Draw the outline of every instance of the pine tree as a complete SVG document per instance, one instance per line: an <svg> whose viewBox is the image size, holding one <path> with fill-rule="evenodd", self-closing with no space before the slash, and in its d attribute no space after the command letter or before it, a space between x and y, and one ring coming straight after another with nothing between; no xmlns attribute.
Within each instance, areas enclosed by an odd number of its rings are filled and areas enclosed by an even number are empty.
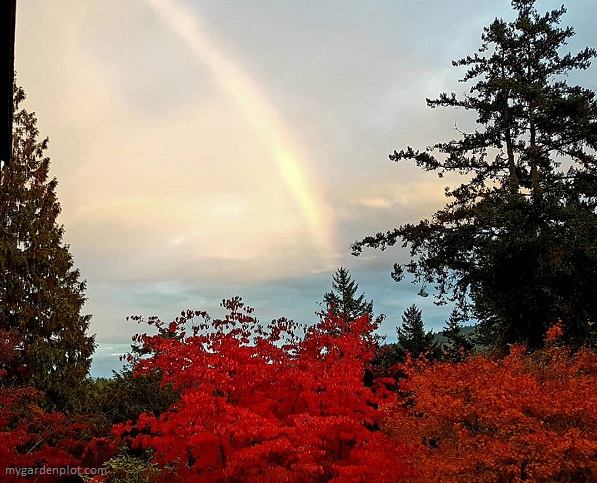
<svg viewBox="0 0 597 483"><path fill-rule="evenodd" d="M50 404L60 405L87 375L94 349L94 337L86 335L91 315L80 315L84 302L85 281L79 281L79 272L73 265L73 259L68 246L63 243L63 227L56 223L61 209L56 194L57 181L48 177L50 159L44 156L49 139L39 140L35 114L19 108L26 96L21 88L14 88L13 161L3 168L2 187L0 250L0 327L4 330L18 329L22 339L18 364L25 367L26 383L46 392Z"/></svg>
<svg viewBox="0 0 597 483"><path fill-rule="evenodd" d="M450 317L446 323L446 327L442 330L442 334L447 340L447 344L443 344L444 357L453 362L457 362L466 358L474 349L474 343L462 334L462 318L457 310L453 310Z"/></svg>
<svg viewBox="0 0 597 483"><path fill-rule="evenodd" d="M425 332L422 311L414 304L407 308L402 316L402 326L397 328L398 346L404 353L409 352L413 358L423 355L434 357L438 355L438 346L434 339L433 331Z"/></svg>
<svg viewBox="0 0 597 483"><path fill-rule="evenodd" d="M332 290L324 294L323 309L315 314L321 318L328 315L328 309L333 314L340 317L347 322L355 320L363 315L367 314L373 320L373 301L366 301L364 293L357 297L358 285L352 278L348 269L341 267L335 273L332 278ZM381 322L384 316L379 316L376 320L377 323Z"/></svg>
<svg viewBox="0 0 597 483"><path fill-rule="evenodd" d="M476 112L478 125L474 132L461 132L460 139L439 143L421 151L408 147L389 156L392 161L411 160L425 170L464 175L463 183L455 188L445 188L449 203L430 218L370 237L353 244L353 254L358 255L364 246L384 249L401 239L403 246L410 248L411 261L405 265L395 265L394 278L401 279L405 269L419 282L437 287L437 303L455 300L462 317L478 320L483 344L502 347L509 343L525 343L532 347L541 346L547 328L561 318L568 343L579 345L596 341L591 323L597 319L597 103L595 92L567 83L566 76L571 70L588 68L597 51L588 47L577 54L559 53L574 34L572 27L559 28L565 7L540 15L535 8L535 0L512 0L512 5L518 16L512 23L497 19L483 31L481 48L474 55L452 62L455 67L468 67L462 82L477 81L462 100L454 94L441 93L437 100L427 100L428 106L460 108Z"/></svg>

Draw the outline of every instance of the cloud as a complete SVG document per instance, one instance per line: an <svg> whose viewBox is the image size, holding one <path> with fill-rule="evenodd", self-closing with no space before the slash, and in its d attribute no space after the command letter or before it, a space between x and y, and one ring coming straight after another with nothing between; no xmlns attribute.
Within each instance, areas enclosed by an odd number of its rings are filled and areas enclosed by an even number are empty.
<svg viewBox="0 0 597 483"><path fill-rule="evenodd" d="M447 183L446 179L440 179L421 173L421 179L406 178L399 183L393 180L385 181L377 180L370 182L364 182L363 187L339 190L333 194L333 204L336 218L343 223L351 222L356 226L362 226L372 220L392 219L394 225L398 219L402 222L413 222L418 218L431 216L434 212L445 204L444 188ZM353 196L352 193L359 193L360 196ZM401 170L397 166L396 171Z"/></svg>
<svg viewBox="0 0 597 483"><path fill-rule="evenodd" d="M359 204L364 207L376 209L385 209L393 207L393 203L387 199L379 197L370 197L372 198L367 198L360 200Z"/></svg>
<svg viewBox="0 0 597 483"><path fill-rule="evenodd" d="M346 265L379 311L389 314L384 330L391 336L403 310L414 301L422 304L426 323L441 327L446 310L416 296L418 287L390 280L391 264L408 260L408 253L396 246L384 252L366 249L358 259L350 255L349 244L366 236L428 217L445 204L444 186L457 184L457 178L438 179L407 162L388 162L388 153L411 144L415 150L456 135L453 123L466 130L475 120L462 111L426 108L425 99L446 90L460 93L469 87L457 82L463 71L450 67L450 61L477 50L481 29L496 16L512 17L508 1L478 0L387 2L283 2L271 0L248 2L180 0L193 15L196 8L205 19L211 41L248 73L286 123L286 134L306 152L308 177L320 202L331 247L328 266L322 266L322 256L302 208L290 191L267 143L261 139L241 108L223 93L210 68L166 28L147 3L137 0L29 0L18 3L16 59L19 81L28 92L27 108L38 113L41 136L50 135L51 174L59 179L58 194L63 210L59 222L64 224L75 262L88 282L86 312L93 313L92 327L100 341L125 342L142 327L124 322L124 316L137 313L172 319L182 308L201 308L220 315L219 300L240 294L262 320L283 316L311 322L336 267ZM571 50L597 44L591 24L597 4L592 0L577 0L563 21L576 27L577 36L571 40ZM595 85L594 69L583 73L587 86ZM549 0L542 8L559 7L559 3Z"/></svg>

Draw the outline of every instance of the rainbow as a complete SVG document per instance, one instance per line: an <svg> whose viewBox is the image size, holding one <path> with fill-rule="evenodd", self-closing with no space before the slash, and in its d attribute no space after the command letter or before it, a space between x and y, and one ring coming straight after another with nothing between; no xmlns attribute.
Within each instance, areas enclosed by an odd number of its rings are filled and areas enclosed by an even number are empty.
<svg viewBox="0 0 597 483"><path fill-rule="evenodd" d="M334 267L334 247L329 210L323 200L313 189L318 185L305 166L305 160L309 158L304 148L293 137L287 124L252 78L208 38L204 34L199 22L198 13L189 10L177 0L146 0L175 35L181 38L199 60L210 68L220 88L238 107L257 134L266 144L277 164L282 178L300 207L312 235L312 240L320 253L323 271Z"/></svg>

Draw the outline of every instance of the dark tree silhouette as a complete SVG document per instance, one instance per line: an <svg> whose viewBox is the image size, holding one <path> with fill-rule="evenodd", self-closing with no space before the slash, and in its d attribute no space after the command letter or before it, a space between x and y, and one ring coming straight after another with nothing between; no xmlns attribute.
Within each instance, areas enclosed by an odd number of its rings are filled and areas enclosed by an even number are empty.
<svg viewBox="0 0 597 483"><path fill-rule="evenodd" d="M356 295L358 291L358 285L350 274L348 269L341 267L333 274L332 287L332 291L324 293L323 309L315 314L321 318L327 316L329 311L349 322L357 319L361 316L367 314L373 321L373 301L366 301L364 292L358 296ZM378 316L375 322L379 323L383 320L383 316Z"/></svg>
<svg viewBox="0 0 597 483"><path fill-rule="evenodd" d="M425 355L435 357L440 354L438 345L434 340L434 335L432 331L425 331L421 310L414 304L406 309L402 317L402 323L401 327L397 327L398 347L403 353L409 352L414 359L421 355Z"/></svg>
<svg viewBox="0 0 597 483"><path fill-rule="evenodd" d="M542 14L537 13L534 0L513 0L512 5L518 16L512 23L497 19L483 31L481 48L475 54L453 62L456 67L468 67L462 82L476 81L463 99L443 92L436 100L426 100L430 107L455 107L477 112L477 128L472 132L462 132L459 139L436 144L421 152L408 147L389 156L392 161L412 160L425 171L437 171L440 177L447 172L464 175L461 186L445 189L450 202L430 219L365 238L352 246L355 256L366 246L384 249L401 241L403 247L410 247L411 261L404 265L395 265L394 278L400 281L405 270L414 275L415 282L436 287L437 304L455 300L461 316L479 320L482 343L500 346L520 341L534 347L542 345L544 333L551 324L561 319L568 342L575 344L595 343L597 312L597 105L595 93L585 88L568 85L566 74L575 69L587 69L597 53L595 49L587 48L576 54L560 52L574 33L572 28L559 26L565 7Z"/></svg>
<svg viewBox="0 0 597 483"><path fill-rule="evenodd" d="M471 354L475 346L471 340L462 333L462 320L457 310L454 310L441 333L447 339L447 343L442 346L445 358L453 362L457 362L463 360L469 355Z"/></svg>

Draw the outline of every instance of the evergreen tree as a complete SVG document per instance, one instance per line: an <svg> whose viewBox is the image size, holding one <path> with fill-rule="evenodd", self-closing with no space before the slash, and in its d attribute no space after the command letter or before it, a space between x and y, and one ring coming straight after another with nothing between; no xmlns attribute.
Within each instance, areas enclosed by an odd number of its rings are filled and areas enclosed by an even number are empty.
<svg viewBox="0 0 597 483"><path fill-rule="evenodd" d="M329 310L335 315L340 317L347 322L352 321L366 314L373 320L373 301L366 301L364 293L357 297L358 285L352 278L348 269L341 267L333 274L332 286L332 290L324 294L323 309L315 314L321 317L327 316ZM379 323L384 318L380 316L375 320Z"/></svg>
<svg viewBox="0 0 597 483"><path fill-rule="evenodd" d="M458 311L454 310L446 323L446 327L442 330L442 334L447 340L447 344L443 344L444 357L453 362L457 362L462 360L474 350L474 343L468 338L462 334L462 320Z"/></svg>
<svg viewBox="0 0 597 483"><path fill-rule="evenodd" d="M465 176L464 182L456 188L445 188L450 202L431 218L364 239L353 245L353 254L358 255L364 246L384 249L401 239L404 246L410 247L411 261L405 265L395 265L393 277L400 281L405 269L424 285L434 284L438 303L455 300L461 316L479 320L483 344L500 346L521 341L533 347L541 346L546 328L561 318L568 343L581 344L594 342L594 322L597 318L597 108L596 93L581 87L567 85L566 74L575 69L587 69L597 50L587 48L576 54L559 52L574 33L573 28L559 28L565 7L540 15L534 7L535 0L512 0L517 17L511 24L497 18L483 33L481 49L473 55L453 62L454 66L468 67L462 82L477 80L463 100L443 92L436 100L426 100L430 107L453 107L476 111L478 128L473 132L462 132L460 139L437 144L423 151L415 151L410 147L390 155L392 161L411 160L427 171L454 172Z"/></svg>
<svg viewBox="0 0 597 483"><path fill-rule="evenodd" d="M437 357L439 348L434 339L433 331L425 332L423 319L421 310L414 304L407 308L402 316L402 326L397 328L398 346L404 353L409 352L413 358L423 355Z"/></svg>
<svg viewBox="0 0 597 483"><path fill-rule="evenodd" d="M80 315L84 302L85 282L79 280L79 271L74 268L69 246L63 243L63 227L57 224L60 206L55 193L57 180L48 178L49 158L43 156L49 140L39 141L35 115L19 108L26 95L21 88L15 88L14 109L13 157L10 165L3 167L2 186L0 249L0 327L4 330L18 330L21 337L19 364L25 367L26 383L46 392L50 404L62 405L72 391L85 377L88 372L94 347L94 337L86 335L91 315Z"/></svg>
<svg viewBox="0 0 597 483"><path fill-rule="evenodd" d="M323 310L315 313L320 317L322 323L329 321L330 314L340 319L343 325L339 327L336 322L326 329L322 328L332 335L338 336L345 332L351 332L352 322L365 315L367 316L370 326L370 330L366 336L363 334L368 343L378 348L382 339L379 335L373 332L378 328L385 316L383 314L373 319L373 301L366 301L363 293L357 297L358 285L352 278L348 269L341 267L335 273L332 278L332 291L325 293L323 303L319 303ZM372 375L368 373L367 378Z"/></svg>

